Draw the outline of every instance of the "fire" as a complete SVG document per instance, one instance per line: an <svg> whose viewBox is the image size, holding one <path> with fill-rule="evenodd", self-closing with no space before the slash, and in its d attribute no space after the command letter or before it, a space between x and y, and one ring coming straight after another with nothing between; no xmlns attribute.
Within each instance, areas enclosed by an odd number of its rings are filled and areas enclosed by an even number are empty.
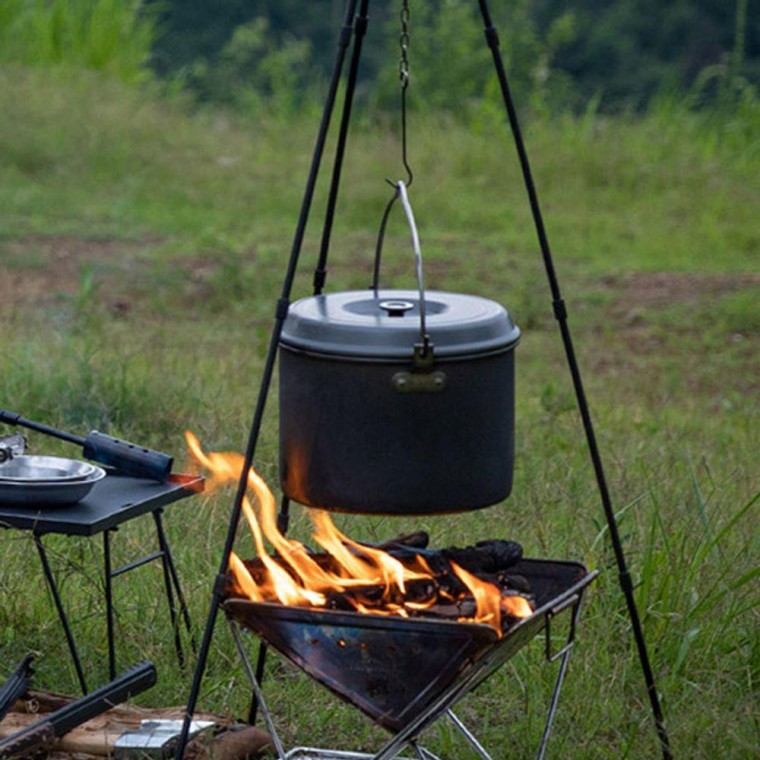
<svg viewBox="0 0 760 760"><path fill-rule="evenodd" d="M276 602L284 605L326 608L332 594L343 594L355 611L366 614L396 615L408 617L436 604L436 598L425 593L426 582L434 583L436 576L422 555L415 555L403 562L386 552L351 540L336 527L328 513L320 510L308 510L313 526L313 539L330 558L329 563L320 563L301 542L286 538L277 527L275 497L262 478L251 467L247 476L248 493L243 497L242 510L249 526L261 568L255 572L232 551L228 569L237 593L257 602ZM480 579L452 562L452 572L469 591L475 601L476 610L472 616L459 616L459 621L484 623L490 626L501 636L501 618L504 613L520 618L533 614L530 603L522 596L504 596L496 585ZM239 482L244 464L243 456L230 452L204 452L196 436L187 430L185 436L191 455L211 474L206 483L209 490L222 485ZM423 593L409 594L410 583L423 588ZM274 549L274 557L267 551L265 541ZM369 589L372 597L370 605L364 592Z"/></svg>

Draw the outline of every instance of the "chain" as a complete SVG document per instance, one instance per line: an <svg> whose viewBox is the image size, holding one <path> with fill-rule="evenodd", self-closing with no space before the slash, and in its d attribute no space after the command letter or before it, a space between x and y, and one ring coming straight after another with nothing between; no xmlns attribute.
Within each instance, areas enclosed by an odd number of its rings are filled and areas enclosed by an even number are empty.
<svg viewBox="0 0 760 760"><path fill-rule="evenodd" d="M409 72L408 49L410 37L409 34L409 7L408 0L403 0L403 5L400 12L401 32L399 39L400 54L399 65L399 78L402 90L406 89L409 82Z"/></svg>
<svg viewBox="0 0 760 760"><path fill-rule="evenodd" d="M399 76L401 91L401 117L402 139L402 160L407 173L407 186L411 186L413 179L413 174L408 161L407 152L406 93L410 81L408 50L410 38L409 27L410 12L409 7L409 0L402 0L402 7L400 12L401 30L399 41L400 52L399 67Z"/></svg>
<svg viewBox="0 0 760 760"><path fill-rule="evenodd" d="M413 179L413 174L408 161L407 152L406 94L410 78L409 69L408 50L410 38L409 29L409 0L402 0L402 7L400 12L401 32L399 38L400 55L399 62L399 76L401 96L400 110L401 119L402 160L407 173L406 187L411 186ZM399 195L399 187L397 183L389 179L387 181L394 189L393 195L387 205L382 218L376 244L372 288L376 292L379 287L380 268L382 251L386 227L390 213Z"/></svg>

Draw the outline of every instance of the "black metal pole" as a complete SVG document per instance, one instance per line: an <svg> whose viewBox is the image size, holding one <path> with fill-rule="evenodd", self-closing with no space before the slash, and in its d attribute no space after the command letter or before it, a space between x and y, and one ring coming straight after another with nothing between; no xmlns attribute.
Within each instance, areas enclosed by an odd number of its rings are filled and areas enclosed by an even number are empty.
<svg viewBox="0 0 760 760"><path fill-rule="evenodd" d="M321 294L326 280L327 272L326 267L333 224L347 139L363 41L368 25L368 10L369 0L361 0L354 31L355 39L347 79L342 116L339 130L332 175L318 261L314 274L313 284L315 296Z"/></svg>
<svg viewBox="0 0 760 760"><path fill-rule="evenodd" d="M104 585L106 601L106 614L109 664L109 677L113 680L116 674L115 651L114 615L113 604L113 591L112 582L113 576L111 568L110 535L110 531L106 529L103 533L104 575Z"/></svg>
<svg viewBox="0 0 760 760"><path fill-rule="evenodd" d="M162 556L162 563L171 580L171 585L176 593L177 601L179 608L179 617L176 622L177 630L175 639L179 664L183 669L185 666L185 660L178 636L179 632L179 623L183 622L189 638L190 649L194 652L198 651L191 624L190 616L186 601L179 579L167 539L163 528L162 517L163 509L158 509L153 512L154 521L156 526L159 545ZM167 587L168 600L170 600L169 587Z"/></svg>
<svg viewBox="0 0 760 760"><path fill-rule="evenodd" d="M174 588L172 584L172 578L167 560L167 551L162 528L160 514L162 510L158 509L153 513L154 519L157 529L157 535L164 585L169 613L170 621L174 637L175 650L177 654L180 668L184 668L185 660L181 638L177 608L174 596Z"/></svg>
<svg viewBox="0 0 760 760"><path fill-rule="evenodd" d="M213 588L211 603L181 732L175 750L175 760L181 760L187 744L192 717L197 702L219 608L224 597L225 577L241 514L243 501L247 488L248 472L252 464L262 424L266 401L275 367L280 337L289 306L290 295L302 246L333 110L344 64L345 54L350 41L357 0L347 0L343 26L339 37L336 58L318 134L280 297L276 305L275 319L244 458L243 468L230 517L226 542Z"/></svg>
<svg viewBox="0 0 760 760"><path fill-rule="evenodd" d="M44 575L62 625L77 677L83 695L89 693L81 661L74 638L52 570L49 563L41 537L35 533L34 541L42 566Z"/></svg>
<svg viewBox="0 0 760 760"><path fill-rule="evenodd" d="M617 565L619 582L626 601L628 612L651 705L657 732L665 760L670 760L672 755L654 678L633 592L633 585L629 574L599 450L567 320L567 309L562 297L558 281L528 158L499 48L498 32L493 25L486 0L478 0L485 28L486 41L491 51L510 125L513 135L553 300L553 310L559 326L576 396L577 403L582 420L591 459Z"/></svg>

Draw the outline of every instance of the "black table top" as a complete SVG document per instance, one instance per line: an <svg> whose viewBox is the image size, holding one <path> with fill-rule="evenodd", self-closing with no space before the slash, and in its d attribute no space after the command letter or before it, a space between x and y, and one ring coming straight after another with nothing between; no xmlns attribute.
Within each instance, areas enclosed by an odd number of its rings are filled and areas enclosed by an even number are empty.
<svg viewBox="0 0 760 760"><path fill-rule="evenodd" d="M12 528L32 531L37 535L52 533L71 535L91 536L117 526L131 519L150 512L203 490L203 477L182 474L171 475L169 481L162 483L151 480L109 473L106 477L96 483L84 499L74 504L47 507L41 506L12 507L0 504L0 528Z"/></svg>

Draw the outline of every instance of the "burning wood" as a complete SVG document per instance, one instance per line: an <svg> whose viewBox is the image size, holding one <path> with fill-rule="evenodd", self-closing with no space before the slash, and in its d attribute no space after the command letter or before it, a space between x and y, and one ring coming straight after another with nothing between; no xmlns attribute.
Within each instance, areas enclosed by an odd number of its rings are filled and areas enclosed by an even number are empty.
<svg viewBox="0 0 760 760"><path fill-rule="evenodd" d="M242 499L242 509L250 528L257 556L254 560L244 561L234 552L230 553L229 595L241 596L255 602L272 602L292 606L355 611L364 614L410 617L432 616L431 609L443 609L441 616L463 621L488 624L500 636L516 619L529 617L533 610L525 585L509 577L508 569L522 557L522 548L513 541L484 541L472 547L429 550L427 535L421 532L383 544L382 548L353 541L339 531L326 511L308 510L314 526L313 539L325 552L316 553L299 542L285 537L277 527L275 498L263 480L251 467L246 481L254 497ZM191 453L213 476L206 482L210 489L215 485L240 481L244 458L234 453L205 453L194 435L185 433ZM266 541L274 548L273 553L268 552Z"/></svg>
<svg viewBox="0 0 760 760"><path fill-rule="evenodd" d="M522 558L522 549L516 542L491 540L469 547L434 550L426 548L427 544L412 546L400 539L383 544L389 554L412 572L423 558L432 572L429 577L414 578L405 583L403 591L376 582L329 590L322 606L326 609L384 615L393 614L405 617L419 617L471 621L477 617L478 601L462 575L477 574L480 581L497 589L500 611L500 632L504 632L517 620L532 613L533 605L528 582L521 576L509 573L508 569ZM268 568L260 557L242 563L249 576L259 585L265 583ZM342 567L332 555L326 553L310 554L310 558L326 573L339 576ZM227 596L246 596L244 586L238 582L240 571L229 574ZM269 558L275 562L297 582L298 578L283 557L275 555ZM352 548L361 557L361 549Z"/></svg>

